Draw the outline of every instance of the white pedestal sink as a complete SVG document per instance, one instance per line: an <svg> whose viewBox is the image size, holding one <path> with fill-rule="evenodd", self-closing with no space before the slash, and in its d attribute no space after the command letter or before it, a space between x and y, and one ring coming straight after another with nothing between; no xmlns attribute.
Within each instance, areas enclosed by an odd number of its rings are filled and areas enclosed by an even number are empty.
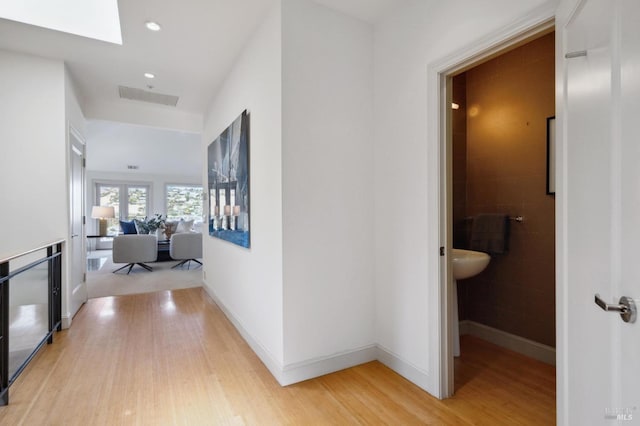
<svg viewBox="0 0 640 426"><path fill-rule="evenodd" d="M453 305L454 317L453 322L454 356L460 356L459 329L458 307L457 296L457 280L473 277L483 271L489 264L491 257L486 253L475 251L453 248L452 250L453 288Z"/></svg>

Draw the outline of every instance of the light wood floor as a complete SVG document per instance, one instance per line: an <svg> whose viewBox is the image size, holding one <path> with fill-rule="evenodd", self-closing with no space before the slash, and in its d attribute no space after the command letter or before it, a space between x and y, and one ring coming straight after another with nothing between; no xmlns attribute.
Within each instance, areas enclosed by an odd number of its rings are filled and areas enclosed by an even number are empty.
<svg viewBox="0 0 640 426"><path fill-rule="evenodd" d="M444 401L436 400L377 361L283 388L274 379L203 290L194 288L136 295L92 299L78 313L71 328L55 335L54 342L41 352L10 389L10 405L0 408L0 425L156 425L383 424L401 425L420 424L484 424L488 425L553 424L555 419L554 368L466 336L462 342L463 355L456 364L457 390L455 397Z"/></svg>

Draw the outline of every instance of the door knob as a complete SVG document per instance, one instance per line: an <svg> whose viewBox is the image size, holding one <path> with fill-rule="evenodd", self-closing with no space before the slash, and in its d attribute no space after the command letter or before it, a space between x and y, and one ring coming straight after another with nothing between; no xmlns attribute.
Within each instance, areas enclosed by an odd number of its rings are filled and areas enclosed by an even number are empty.
<svg viewBox="0 0 640 426"><path fill-rule="evenodd" d="M621 297L618 304L608 304L600 298L599 294L595 294L595 303L603 309L603 310L611 312L618 312L624 322L633 323L636 321L637 315L637 311L636 306L634 300L626 296Z"/></svg>

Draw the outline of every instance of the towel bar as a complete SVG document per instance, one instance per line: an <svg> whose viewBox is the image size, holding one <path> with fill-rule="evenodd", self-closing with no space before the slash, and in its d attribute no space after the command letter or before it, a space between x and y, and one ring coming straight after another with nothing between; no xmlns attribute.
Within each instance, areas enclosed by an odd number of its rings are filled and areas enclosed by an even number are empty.
<svg viewBox="0 0 640 426"><path fill-rule="evenodd" d="M522 216L509 216L509 220L517 222L524 222L524 217ZM464 220L467 221L473 220L475 218L472 216L468 216L470 217L465 217Z"/></svg>

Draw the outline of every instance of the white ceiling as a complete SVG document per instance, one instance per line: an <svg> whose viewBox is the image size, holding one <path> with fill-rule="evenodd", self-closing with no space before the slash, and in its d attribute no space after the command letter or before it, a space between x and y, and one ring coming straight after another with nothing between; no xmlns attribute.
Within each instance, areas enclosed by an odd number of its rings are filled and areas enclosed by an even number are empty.
<svg viewBox="0 0 640 426"><path fill-rule="evenodd" d="M260 23L275 0L119 0L119 9L123 45L118 45L4 19L0 19L0 48L55 59L64 60L79 90L81 102L86 109L88 105L108 104L116 108L132 106L132 102L143 108L161 108L182 113L202 114L230 69L242 48ZM89 170L122 171L131 163L140 165L140 173L157 173L180 174L194 169L194 163L186 160L188 156L175 156L176 152L200 152L192 148L200 138L196 135L141 127L102 121L90 122L85 135L88 146L88 166ZM318 3L372 24L408 0L314 0ZM146 84L152 84L156 93L179 96L178 105L174 108L118 98L118 85L146 89ZM149 19L162 24L162 31L155 33L147 30L144 25ZM154 73L157 77L151 81L142 76L146 72ZM183 149L169 148L177 143L185 144ZM158 145L156 150L148 143L155 140ZM88 118L114 119L110 117L92 116ZM120 149L128 154L113 154Z"/></svg>
<svg viewBox="0 0 640 426"><path fill-rule="evenodd" d="M149 82L142 74L151 71L157 76L152 82L156 92L180 96L177 109L200 113L204 110L216 88L225 76L238 53L267 10L270 0L136 0L119 2L119 8L123 42L122 46L5 20L0 20L0 48L30 53L35 55L65 60L70 71L79 88L86 103L96 100L111 102L132 102L118 99L118 85L144 89ZM144 22L154 20L162 24L162 31L155 33L145 29Z"/></svg>
<svg viewBox="0 0 640 426"><path fill-rule="evenodd" d="M376 23L390 12L404 4L408 0L315 0L316 3L322 4L330 8L372 24Z"/></svg>
<svg viewBox="0 0 640 426"><path fill-rule="evenodd" d="M122 46L11 21L0 19L0 48L64 60L80 90L84 103L99 102L137 102L118 99L117 86L121 85L144 89L150 82L156 92L180 97L177 109L201 114L226 75L243 46L265 15L274 0L135 0L131 1L119 1L119 8L123 42ZM373 23L407 0L315 0L326 6L366 21ZM162 25L162 31L154 33L145 28L144 23L152 19ZM144 78L144 72L153 72L157 77L151 81Z"/></svg>

